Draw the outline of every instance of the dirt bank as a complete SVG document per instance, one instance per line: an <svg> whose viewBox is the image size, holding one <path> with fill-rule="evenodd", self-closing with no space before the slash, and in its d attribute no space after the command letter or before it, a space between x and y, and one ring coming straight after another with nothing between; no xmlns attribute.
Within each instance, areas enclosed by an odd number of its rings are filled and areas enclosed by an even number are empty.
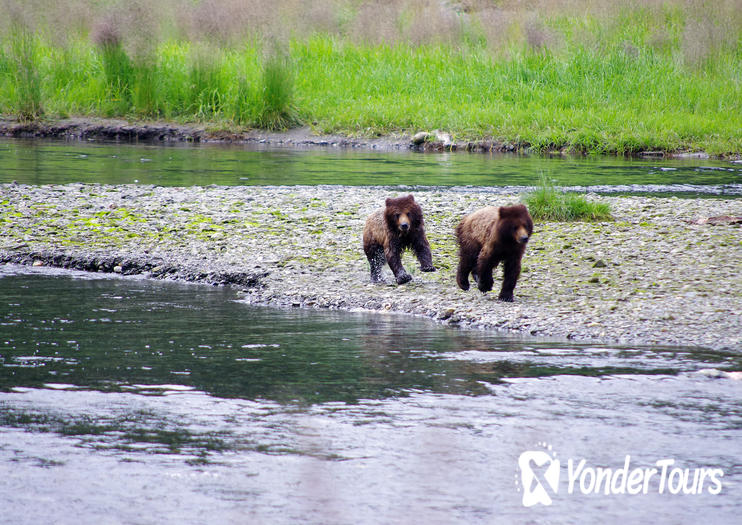
<svg viewBox="0 0 742 525"><path fill-rule="evenodd" d="M529 152L529 143L506 143L490 139L463 141L454 140L447 134L436 130L419 132L414 135L403 134L374 137L350 137L338 135L319 135L307 126L283 132L273 132L251 129L221 129L206 125L187 125L159 122L131 122L113 119L77 118L22 123L15 120L0 118L0 136L19 138L54 138L58 139L139 142L184 142L207 143L261 144L268 146L310 148L356 148L380 150L395 150L406 149L435 152L446 151L461 151L481 153ZM646 151L638 153L638 157L661 158L710 158L705 152ZM566 154L566 151L555 151L551 154ZM740 158L737 154L729 158Z"/></svg>

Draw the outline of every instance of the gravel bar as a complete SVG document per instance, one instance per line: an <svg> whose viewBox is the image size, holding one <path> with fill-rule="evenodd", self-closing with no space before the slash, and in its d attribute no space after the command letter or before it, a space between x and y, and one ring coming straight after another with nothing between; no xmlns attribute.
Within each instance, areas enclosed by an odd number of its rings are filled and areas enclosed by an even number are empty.
<svg viewBox="0 0 742 525"><path fill-rule="evenodd" d="M506 205L518 202L520 195L487 188L416 189L415 198L422 206L437 273L422 273L410 252L402 260L414 280L398 287L385 267L385 283L372 285L360 238L366 217L383 203L385 198L405 193L376 187L305 186L277 187L173 187L83 184L33 186L3 183L0 187L0 262L41 265L229 285L242 289L247 302L260 305L396 312L418 315L461 327L497 329L521 334L628 344L679 345L731 351L742 349L742 232L740 224L692 224L694 220L723 215L742 216L742 200L602 196L589 194L588 199L610 203L615 220L597 223L538 222L525 256L514 304L497 301L498 281L493 294L459 290L454 280L458 257L453 231L461 216L485 205Z"/></svg>

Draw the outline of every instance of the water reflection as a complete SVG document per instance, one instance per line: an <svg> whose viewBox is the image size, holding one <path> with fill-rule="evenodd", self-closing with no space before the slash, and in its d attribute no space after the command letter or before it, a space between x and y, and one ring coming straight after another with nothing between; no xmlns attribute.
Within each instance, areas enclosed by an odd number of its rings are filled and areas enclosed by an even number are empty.
<svg viewBox="0 0 742 525"><path fill-rule="evenodd" d="M742 355L689 348L616 347L498 336L491 332L454 330L415 317L251 308L239 302L229 289L0 266L0 491L3 495L3 520L12 523L97 523L104 514L114 523L170 522L187 523L312 523L316 524L598 522L736 523L742 491L742 411L739 382L698 374L704 368L742 369ZM652 494L630 497L566 494L566 480L552 506L524 508L516 485L518 456L546 442L563 458L586 459L592 466L621 466L627 454L635 465L646 467L663 458L672 458L683 468L712 467L724 469L724 488L720 496Z"/></svg>
<svg viewBox="0 0 742 525"><path fill-rule="evenodd" d="M565 374L598 376L612 374L673 374L702 366L726 367L740 364L738 356L685 349L597 347L500 336L490 332L470 332L440 327L426 320L402 316L256 308L236 302L237 296L229 289L136 280L53 277L41 274L15 275L7 267L0 281L0 299L3 336L0 364L3 371L0 388L40 387L48 383L61 383L107 391L147 390L136 385L180 385L225 398L264 399L296 403L349 402L400 395L413 391L474 395L489 393L483 383L495 384L508 377L536 377Z"/></svg>
<svg viewBox="0 0 742 525"><path fill-rule="evenodd" d="M461 154L416 154L408 152L361 152L353 150L319 150L303 151L291 149L256 150L245 147L206 145L143 145L11 140L0 140L0 182L16 181L29 184L70 183L137 183L176 186L203 185L305 185L328 184L397 186L403 181L406 186L487 186L520 188L537 185L543 175L559 185L602 192L634 192L742 195L742 165L726 161L693 159L671 160L624 159L613 157L579 158L547 158L532 156Z"/></svg>

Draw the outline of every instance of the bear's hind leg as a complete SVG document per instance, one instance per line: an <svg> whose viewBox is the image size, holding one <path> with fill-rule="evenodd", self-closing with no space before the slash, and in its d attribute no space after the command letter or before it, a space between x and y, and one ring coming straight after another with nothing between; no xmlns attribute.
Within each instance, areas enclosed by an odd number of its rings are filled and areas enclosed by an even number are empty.
<svg viewBox="0 0 742 525"><path fill-rule="evenodd" d="M489 292L493 286L493 272L499 263L498 259L489 255L480 253L475 269L473 271L477 276L477 281L478 289L482 292Z"/></svg>
<svg viewBox="0 0 742 525"><path fill-rule="evenodd" d="M382 281L382 277L381 275L384 264L386 264L386 260L382 246L375 246L366 251L366 255L370 266L370 273L371 281L375 283Z"/></svg>
<svg viewBox="0 0 742 525"><path fill-rule="evenodd" d="M461 248L459 252L459 262L456 279L459 287L463 290L468 290L470 286L469 283L469 275L474 268L477 260L478 251Z"/></svg>

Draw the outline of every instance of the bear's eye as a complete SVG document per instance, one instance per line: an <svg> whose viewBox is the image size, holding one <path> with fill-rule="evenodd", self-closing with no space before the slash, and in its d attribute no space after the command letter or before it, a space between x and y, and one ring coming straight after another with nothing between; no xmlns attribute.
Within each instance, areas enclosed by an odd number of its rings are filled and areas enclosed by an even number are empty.
<svg viewBox="0 0 742 525"><path fill-rule="evenodd" d="M395 213L394 216L395 219L399 219L400 215L399 213Z"/></svg>

